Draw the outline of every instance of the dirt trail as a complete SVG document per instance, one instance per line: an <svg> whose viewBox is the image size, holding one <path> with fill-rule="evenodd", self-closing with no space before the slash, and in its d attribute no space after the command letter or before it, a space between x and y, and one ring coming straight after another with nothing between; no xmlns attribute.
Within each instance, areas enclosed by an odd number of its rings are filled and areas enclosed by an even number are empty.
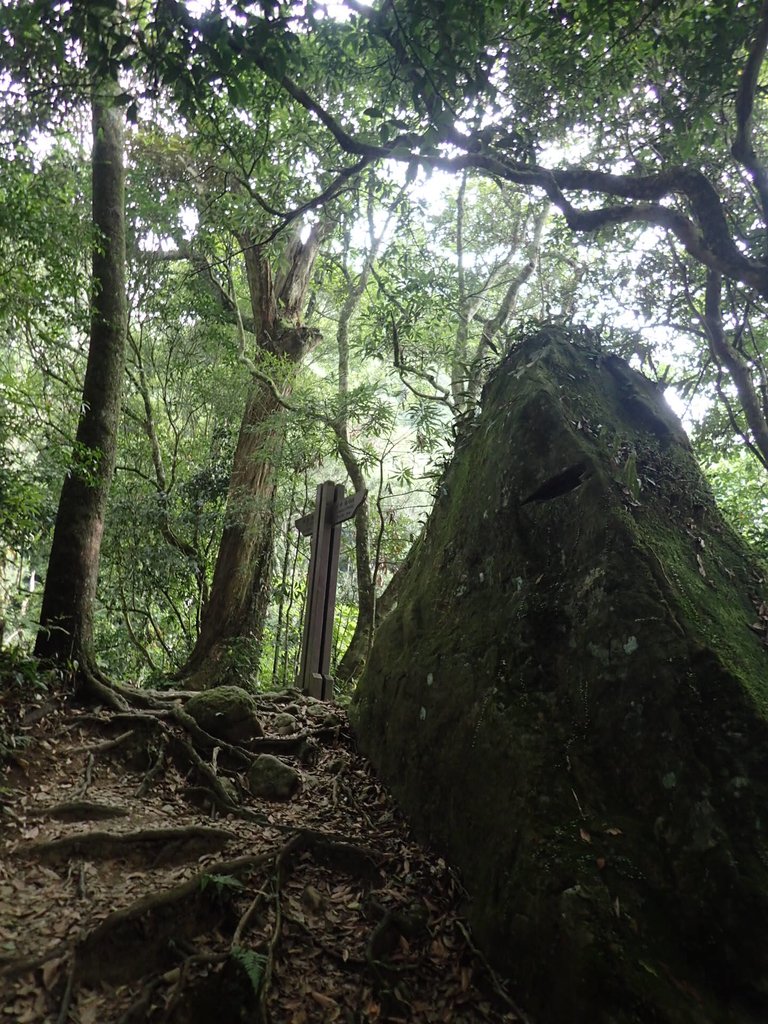
<svg viewBox="0 0 768 1024"><path fill-rule="evenodd" d="M476 950L460 914L462 887L445 863L416 844L390 798L353 747L344 712L291 694L263 696L258 709L266 734L255 749L270 749L302 773L299 792L286 803L243 798L245 764L254 751L222 745L204 751L173 714L174 703L163 710L117 713L77 708L42 694L34 701L4 709L16 749L7 750L0 790L0 1021L70 1024L228 1024L241 1021L298 1024L315 1021L504 1022L527 1019ZM290 713L299 732L279 738L272 727Z"/></svg>

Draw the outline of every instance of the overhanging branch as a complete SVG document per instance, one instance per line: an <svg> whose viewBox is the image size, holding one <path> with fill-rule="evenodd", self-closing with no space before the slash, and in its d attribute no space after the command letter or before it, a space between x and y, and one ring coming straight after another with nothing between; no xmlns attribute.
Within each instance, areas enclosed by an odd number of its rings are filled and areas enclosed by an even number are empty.
<svg viewBox="0 0 768 1024"><path fill-rule="evenodd" d="M721 301L722 282L718 274L710 271L707 277L705 300L704 324L708 337L713 357L717 364L726 367L734 384L761 462L768 468L768 424L763 414L760 402L755 391L749 365L737 350L729 343L724 331L720 307Z"/></svg>
<svg viewBox="0 0 768 1024"><path fill-rule="evenodd" d="M472 170L516 184L541 188L575 231L594 231L600 228L625 223L652 223L671 232L693 257L712 270L747 285L768 296L768 265L744 256L733 240L719 194L707 177L695 168L679 166L651 175L619 175L582 168L550 169L539 165L517 162L487 149L450 156L434 152L434 139L428 151L423 137L410 133L398 136L386 144L375 144L356 137L327 109L286 74L278 80L286 92L325 126L343 151L361 157L366 164L380 160L393 160L453 172ZM566 196L567 192L602 195L630 202L587 210L576 207ZM444 135L443 142L467 151L475 140L449 128ZM690 217L663 202L676 197L683 198L690 210ZM268 62L261 62L262 71L273 77Z"/></svg>
<svg viewBox="0 0 768 1024"><path fill-rule="evenodd" d="M768 46L768 0L764 0L761 10L760 24L740 80L735 106L737 133L731 148L732 156L741 163L751 176L760 200L764 225L768 226L768 172L754 150L752 135L754 99L760 73Z"/></svg>

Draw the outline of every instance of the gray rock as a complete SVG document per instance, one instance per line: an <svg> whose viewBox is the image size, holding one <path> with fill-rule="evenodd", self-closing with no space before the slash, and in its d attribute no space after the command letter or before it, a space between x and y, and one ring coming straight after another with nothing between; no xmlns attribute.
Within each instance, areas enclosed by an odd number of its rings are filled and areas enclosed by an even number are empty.
<svg viewBox="0 0 768 1024"><path fill-rule="evenodd" d="M302 725L295 716L287 712L281 712L274 717L272 724L272 730L279 736L283 736L290 735L299 731Z"/></svg>
<svg viewBox="0 0 768 1024"><path fill-rule="evenodd" d="M332 708L328 703L324 702L323 703L311 704L307 706L306 711L307 716L312 720L312 724L316 727L332 727L340 724L339 719Z"/></svg>
<svg viewBox="0 0 768 1024"><path fill-rule="evenodd" d="M539 1024L700 1024L768 1022L768 816L768 639L754 612L766 600L763 568L720 516L685 435L657 387L620 360L565 329L549 327L515 346L485 387L482 410L441 481L433 513L417 547L395 609L381 625L349 713L360 745L413 823L463 875L474 939L498 969L515 980L515 993ZM741 779L736 799L731 779Z"/></svg>
<svg viewBox="0 0 768 1024"><path fill-rule="evenodd" d="M301 776L298 771L275 756L267 754L257 756L248 772L248 786L253 796L272 801L287 801L295 794L301 784Z"/></svg>
<svg viewBox="0 0 768 1024"><path fill-rule="evenodd" d="M185 705L185 710L197 723L203 729L212 735L229 743L238 744L263 735L263 729L257 715L255 701L248 692L238 686L221 686L195 694Z"/></svg>

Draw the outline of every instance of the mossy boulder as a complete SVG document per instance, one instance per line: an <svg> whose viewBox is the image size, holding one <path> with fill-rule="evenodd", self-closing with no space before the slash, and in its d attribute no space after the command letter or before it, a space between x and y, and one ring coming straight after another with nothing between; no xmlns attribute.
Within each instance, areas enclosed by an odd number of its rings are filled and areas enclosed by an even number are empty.
<svg viewBox="0 0 768 1024"><path fill-rule="evenodd" d="M431 839L464 874L475 935L541 1024L744 1024L768 1020L768 662L762 569L720 516L679 423L656 388L624 362L552 328L521 343L485 388L482 413L460 437L397 608L381 627L350 712L360 744L393 789L420 835Z"/></svg>
<svg viewBox="0 0 768 1024"><path fill-rule="evenodd" d="M235 686L219 686L196 694L188 700L184 708L200 727L213 736L233 744L245 743L252 739L263 735L263 729L257 714L256 704L252 696L242 688Z"/></svg>
<svg viewBox="0 0 768 1024"><path fill-rule="evenodd" d="M298 791L301 781L300 772L273 755L265 754L258 756L252 764L248 772L248 788L253 795L262 799L270 801L287 801Z"/></svg>
<svg viewBox="0 0 768 1024"><path fill-rule="evenodd" d="M271 723L271 729L277 736L285 736L293 734L300 731L301 727L301 723L297 717L290 713L283 711L275 715Z"/></svg>

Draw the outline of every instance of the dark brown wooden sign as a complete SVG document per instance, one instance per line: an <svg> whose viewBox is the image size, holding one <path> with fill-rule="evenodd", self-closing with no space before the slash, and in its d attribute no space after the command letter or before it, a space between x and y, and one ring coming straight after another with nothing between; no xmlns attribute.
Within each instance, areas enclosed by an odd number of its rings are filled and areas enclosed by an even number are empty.
<svg viewBox="0 0 768 1024"><path fill-rule="evenodd" d="M315 511L296 520L295 524L301 535L311 535L311 550L303 635L301 667L297 684L304 693L325 700L331 700L333 695L333 681L330 670L341 530L341 524L352 518L368 493L363 490L345 498L343 486L327 480L317 487Z"/></svg>

